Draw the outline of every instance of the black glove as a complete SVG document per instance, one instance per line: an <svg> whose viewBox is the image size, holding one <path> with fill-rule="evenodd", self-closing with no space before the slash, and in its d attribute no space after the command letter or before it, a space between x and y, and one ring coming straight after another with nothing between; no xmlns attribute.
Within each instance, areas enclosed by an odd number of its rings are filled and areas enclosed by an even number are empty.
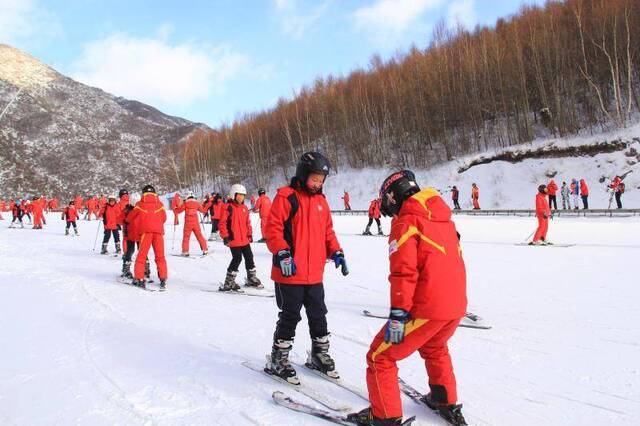
<svg viewBox="0 0 640 426"><path fill-rule="evenodd" d="M341 250L338 250L332 255L331 260L335 262L334 263L336 268L341 267L341 272L343 276L345 276L349 274L349 272L347 264L345 259L344 254Z"/></svg>
<svg viewBox="0 0 640 426"><path fill-rule="evenodd" d="M229 240L226 236L224 239L223 237L223 244L226 246L228 246L229 242Z"/></svg>

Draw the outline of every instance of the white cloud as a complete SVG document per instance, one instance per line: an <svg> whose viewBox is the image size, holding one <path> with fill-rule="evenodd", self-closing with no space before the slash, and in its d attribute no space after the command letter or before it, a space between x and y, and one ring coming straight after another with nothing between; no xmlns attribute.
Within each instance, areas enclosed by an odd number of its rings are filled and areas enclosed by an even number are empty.
<svg viewBox="0 0 640 426"><path fill-rule="evenodd" d="M155 38L137 38L122 34L116 34L86 44L81 57L72 64L72 77L80 82L101 88L115 95L137 100L156 106L183 107L202 99L224 92L226 83L238 73L247 69L249 65L248 58L231 50L228 46L211 47L198 45L193 43L171 44L167 39L170 30L170 26L162 26Z"/></svg>
<svg viewBox="0 0 640 426"><path fill-rule="evenodd" d="M6 43L19 46L23 44L31 44L45 40L49 40L62 34L61 26L54 16L49 13L37 0L0 0L0 43Z"/></svg>
<svg viewBox="0 0 640 426"><path fill-rule="evenodd" d="M353 17L356 30L363 31L369 33L374 40L384 43L398 38L407 31L428 11L437 8L442 2L442 0L377 0L372 4L358 9L353 13Z"/></svg>
<svg viewBox="0 0 640 426"><path fill-rule="evenodd" d="M477 24L478 20L475 10L475 0L456 0L449 6L448 11L449 22L452 24L459 23L466 27L467 29L471 29Z"/></svg>
<svg viewBox="0 0 640 426"><path fill-rule="evenodd" d="M325 13L329 4L333 0L325 0L321 2L314 7L304 7L299 4L297 0L274 0L276 12L280 21L281 30L284 35L297 39L302 39L304 35L311 31L315 25Z"/></svg>

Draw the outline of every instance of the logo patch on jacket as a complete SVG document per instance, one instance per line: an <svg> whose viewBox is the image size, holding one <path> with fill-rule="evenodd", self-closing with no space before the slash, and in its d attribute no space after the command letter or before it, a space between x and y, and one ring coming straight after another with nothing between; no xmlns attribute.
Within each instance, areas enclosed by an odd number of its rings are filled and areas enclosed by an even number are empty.
<svg viewBox="0 0 640 426"><path fill-rule="evenodd" d="M398 251L398 247L397 240L392 240L389 246L389 255L391 255L397 251Z"/></svg>

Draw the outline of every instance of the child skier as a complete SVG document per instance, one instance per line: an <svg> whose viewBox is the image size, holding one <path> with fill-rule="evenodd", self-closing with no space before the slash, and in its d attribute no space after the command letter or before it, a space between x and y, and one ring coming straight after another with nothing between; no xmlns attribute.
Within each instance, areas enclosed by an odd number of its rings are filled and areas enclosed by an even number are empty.
<svg viewBox="0 0 640 426"><path fill-rule="evenodd" d="M208 205L201 205L195 198L193 193L189 191L186 201L174 209L175 214L179 214L184 211L185 212L183 232L182 249L182 256L189 257L189 243L191 234L194 233L200 246L203 255L208 254L208 249L206 241L202 234L200 226L199 213L205 213L208 209Z"/></svg>
<svg viewBox="0 0 640 426"><path fill-rule="evenodd" d="M244 257L247 276L245 286L259 288L264 288L257 276L252 252L250 244L253 241L252 236L252 229L248 209L244 203L247 192L245 187L239 184L235 184L231 186L229 195L232 201L225 205L223 209L219 225L220 231L220 235L223 239L224 245L230 248L232 259L227 270L226 278L223 284L220 288L220 291L236 291L241 288L235 281L242 258Z"/></svg>
<svg viewBox="0 0 640 426"><path fill-rule="evenodd" d="M76 221L78 218L77 210L76 209L74 200L69 201L67 208L66 206L62 213L62 220L66 220L65 235L69 235L69 230L70 226L73 226L75 235L79 235L77 228Z"/></svg>
<svg viewBox="0 0 640 426"><path fill-rule="evenodd" d="M380 210L380 201L377 197L376 199L372 200L369 207L368 214L369 218L368 223L364 232L363 231L363 235L372 235L370 227L375 219L378 229L378 235L384 235L383 231L382 231L380 219L381 215Z"/></svg>
<svg viewBox="0 0 640 426"><path fill-rule="evenodd" d="M272 204L264 188L260 188L258 191L259 196L254 207L252 211L255 212L259 212L261 231L262 238L257 243L262 243L266 242L265 236L266 234L266 226Z"/></svg>

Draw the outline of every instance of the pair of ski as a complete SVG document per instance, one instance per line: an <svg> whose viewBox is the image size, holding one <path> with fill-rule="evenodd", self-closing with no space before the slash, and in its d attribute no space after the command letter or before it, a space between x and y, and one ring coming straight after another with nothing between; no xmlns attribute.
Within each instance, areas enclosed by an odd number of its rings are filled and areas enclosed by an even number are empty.
<svg viewBox="0 0 640 426"><path fill-rule="evenodd" d="M492 327L488 325L484 324L483 320L479 316L472 313L466 313L458 325L458 327L478 329L491 329ZM376 314L371 312L367 310L363 310L362 313L366 316L371 318L388 319L388 315Z"/></svg>
<svg viewBox="0 0 640 426"><path fill-rule="evenodd" d="M147 291L151 292L160 291L165 291L165 289L144 287L141 287L133 284L133 279L121 276L118 276L116 280L119 283L127 285L138 288L138 289ZM145 279L145 283L146 285L152 283L154 283L154 280L150 279Z"/></svg>
<svg viewBox="0 0 640 426"><path fill-rule="evenodd" d="M171 256L183 258L188 259L200 259L208 256L211 253L207 253L207 254L196 255L192 256L193 255L185 256L181 254L171 254Z"/></svg>
<svg viewBox="0 0 640 426"><path fill-rule="evenodd" d="M518 246L522 246L541 247L556 247L563 248L572 247L576 245L574 244L554 244L556 243L550 244L539 244L521 243L517 243L514 245Z"/></svg>
<svg viewBox="0 0 640 426"><path fill-rule="evenodd" d="M215 293L220 293L225 294L246 296L255 297L261 297L272 298L276 295L267 291L263 291L260 289L248 291L246 290L235 290L225 291L218 289L200 289L204 292ZM251 287L246 287L249 288Z"/></svg>

